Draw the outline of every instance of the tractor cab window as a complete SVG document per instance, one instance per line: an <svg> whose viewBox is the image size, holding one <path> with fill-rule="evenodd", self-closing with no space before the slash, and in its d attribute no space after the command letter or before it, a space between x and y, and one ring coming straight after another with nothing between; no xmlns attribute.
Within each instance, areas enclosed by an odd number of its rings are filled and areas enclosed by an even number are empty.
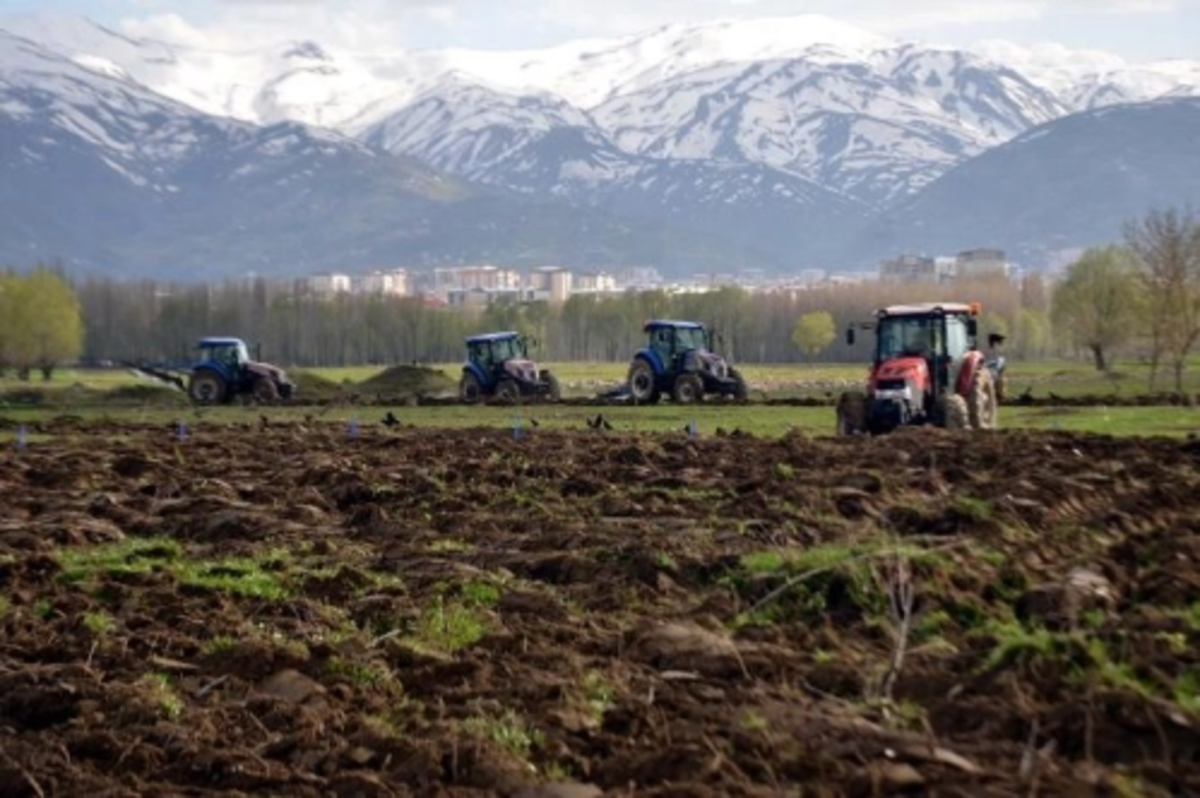
<svg viewBox="0 0 1200 798"><path fill-rule="evenodd" d="M971 344L966 319L961 316L954 315L946 317L946 353L952 360L958 360L965 356L970 349Z"/></svg>
<svg viewBox="0 0 1200 798"><path fill-rule="evenodd" d="M486 368L490 368L492 362L490 345L486 342L478 342L470 344L469 351L469 356L471 361Z"/></svg>
<svg viewBox="0 0 1200 798"><path fill-rule="evenodd" d="M931 357L939 351L941 335L940 320L929 317L909 317L897 316L884 319L880 324L879 337L879 358L883 360L899 357Z"/></svg>
<svg viewBox="0 0 1200 798"><path fill-rule="evenodd" d="M502 363L515 358L522 358L524 354L523 349L518 339L512 338L492 341L492 354L495 363Z"/></svg>
<svg viewBox="0 0 1200 798"><path fill-rule="evenodd" d="M657 329L652 332L650 341L652 349L664 356L670 356L674 348L675 336L675 331L668 327L663 327Z"/></svg>
<svg viewBox="0 0 1200 798"><path fill-rule="evenodd" d="M228 344L208 347L208 358L234 370L250 359L244 345Z"/></svg>
<svg viewBox="0 0 1200 798"><path fill-rule="evenodd" d="M706 350L706 344L704 330L696 328L679 328L674 331L677 351L698 350Z"/></svg>

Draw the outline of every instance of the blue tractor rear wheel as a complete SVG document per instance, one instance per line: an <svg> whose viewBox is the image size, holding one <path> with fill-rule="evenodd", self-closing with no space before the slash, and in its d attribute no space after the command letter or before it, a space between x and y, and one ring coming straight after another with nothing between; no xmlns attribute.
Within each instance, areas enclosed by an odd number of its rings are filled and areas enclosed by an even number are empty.
<svg viewBox="0 0 1200 798"><path fill-rule="evenodd" d="M461 379L459 389L460 399L467 404L474 404L480 400L482 393L482 388L478 380L474 374L470 372L465 372Z"/></svg>
<svg viewBox="0 0 1200 798"><path fill-rule="evenodd" d="M656 403L660 397L656 382L656 378L652 367L649 362L641 358L636 358L630 366L627 382L629 386L631 396L634 401L640 403Z"/></svg>
<svg viewBox="0 0 1200 798"><path fill-rule="evenodd" d="M225 398L226 388L224 381L215 373L209 370L203 370L192 374L189 381L188 390L189 395L196 403L204 405L218 404Z"/></svg>

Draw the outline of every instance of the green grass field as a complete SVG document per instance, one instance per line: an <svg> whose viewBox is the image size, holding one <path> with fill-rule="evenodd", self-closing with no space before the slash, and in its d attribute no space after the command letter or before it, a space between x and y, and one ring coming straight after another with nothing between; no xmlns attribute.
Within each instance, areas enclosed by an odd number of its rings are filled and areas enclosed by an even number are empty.
<svg viewBox="0 0 1200 798"><path fill-rule="evenodd" d="M834 426L833 408L714 405L685 408L666 402L656 407L581 407L534 405L521 408L485 407L399 407L394 410L403 423L424 427L513 426L515 418L528 430L533 418L541 428L587 428L586 421L601 412L618 431L680 431L694 419L702 436L737 429L757 435L776 436L794 428L816 435L831 434ZM0 380L0 420L33 423L64 414L86 418L168 424L182 417L195 429L258 421L259 408L223 407L196 412L181 395L151 390L143 401L134 398L117 403L102 400L105 392L137 385L155 385L124 370L86 370L62 369L49 384L37 379L25 384L10 376ZM1189 407L1085 407L1002 407L1001 426L1007 428L1055 429L1125 435L1186 435L1200 431L1200 410ZM1087 363L1056 361L1040 363L1014 363L1007 371L1011 396L1029 388L1042 397L1051 391L1061 395L1131 396L1146 393L1148 370L1142 363L1118 362L1110 375L1100 374ZM859 382L866 376L864 364L815 365L787 364L744 367L750 386L774 396L822 395ZM564 363L548 365L558 374L568 396L588 396L624 380L624 363ZM328 407L271 408L264 413L278 420L347 425L353 420L365 425L378 423L387 408L334 406ZM383 371L378 366L312 370L306 372L351 388ZM20 391L37 391L45 398L38 404L22 401ZM1188 391L1200 390L1199 363L1187 382ZM440 364L436 367L455 377L460 364ZM0 441L11 441L14 433L0 424ZM1166 391L1170 381L1163 379L1159 388Z"/></svg>
<svg viewBox="0 0 1200 798"><path fill-rule="evenodd" d="M1104 395L1133 395L1147 393L1149 369L1146 364L1134 361L1117 361L1107 374L1099 372L1088 362L1053 360L1038 362L1010 362L1007 374L1010 391L1019 392L1030 386L1036 393L1052 390L1064 396L1093 394ZM777 393L823 392L831 386L859 382L865 378L867 367L865 363L839 364L811 364L790 363L740 366L748 382L754 387ZM569 392L584 395L594 392L593 388L623 382L627 369L627 363L549 362L544 365L556 374ZM141 380L125 369L62 369L56 372L50 387L77 385L96 390L136 384ZM356 366L349 367L305 369L309 373L337 383L360 383L383 371L382 367ZM1191 361L1185 376L1185 391L1200 392L1200 359L1199 355ZM21 383L10 374L0 379L0 391L24 387L43 387L47 385L37 378L28 383ZM431 366L457 379L461 363L438 363ZM1158 390L1172 389L1172 377L1164 370L1160 374Z"/></svg>
<svg viewBox="0 0 1200 798"><path fill-rule="evenodd" d="M834 409L825 407L745 406L718 406L677 407L666 403L653 407L573 407L542 405L518 408L449 406L445 407L399 407L392 410L402 423L422 427L464 428L477 426L510 428L517 424L529 432L552 428L588 430L587 421L601 413L618 432L654 432L677 431L682 435L687 425L694 420L701 436L737 430L761 436L777 436L796 429L817 437L834 433ZM203 410L200 414L185 406L170 408L148 406L141 408L0 408L0 418L15 423L37 423L67 413L94 420L111 420L117 428L123 421L167 425L182 419L194 430L227 428L233 425L258 423L260 414L279 422L306 422L309 426L330 425L346 428L353 421L363 427L378 426L387 409L382 407L291 408L223 407ZM1188 407L1052 408L1002 407L1000 427L1093 432L1116 435L1160 435L1180 437L1200 431L1200 409ZM12 441L15 432L0 429L0 441Z"/></svg>

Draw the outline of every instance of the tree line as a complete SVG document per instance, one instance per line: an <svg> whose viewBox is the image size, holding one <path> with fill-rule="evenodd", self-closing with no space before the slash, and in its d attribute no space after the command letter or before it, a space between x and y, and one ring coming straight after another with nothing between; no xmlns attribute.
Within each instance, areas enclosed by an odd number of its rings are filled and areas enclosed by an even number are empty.
<svg viewBox="0 0 1200 798"><path fill-rule="evenodd" d="M196 340L205 335L235 335L259 347L263 358L291 368L450 362L462 358L464 336L512 328L528 334L537 342L533 355L547 361L625 361L644 343L643 322L654 317L704 321L718 333L717 348L738 363L866 362L869 345L848 346L840 332L852 323L871 319L876 308L889 304L932 301L981 301L980 332L1007 335L1009 356L1032 361L1049 357L1087 357L1105 370L1116 353L1144 357L1155 367L1170 366L1181 386L1183 366L1200 333L1200 226L1190 215L1158 211L1126 227L1124 244L1090 250L1068 269L1061 284L1052 285L1038 272L1014 281L1002 275L960 279L944 284L897 284L877 282L762 293L727 287L704 293L635 292L609 296L572 295L564 304L496 302L483 308L450 308L430 304L422 298L339 294L326 298L307 291L302 281L275 283L260 279L193 285L92 277L72 280L60 269L39 267L26 275L0 272L0 365L26 377L39 368L46 377L58 363L184 362L193 357Z"/></svg>
<svg viewBox="0 0 1200 798"><path fill-rule="evenodd" d="M869 320L877 306L898 302L968 298L985 304L984 326L1007 333L1020 330L1018 347L1024 357L1043 357L1049 350L1047 291L1040 277L1034 274L1016 285L1005 278L974 280L939 286L865 284L773 294L755 293L732 287L691 294L645 291L608 296L573 295L563 303L498 301L482 308L438 307L419 298L340 294L329 297L313 296L298 286L280 286L258 281L189 286L88 279L76 285L86 328L85 360L174 362L189 359L199 336L236 335L260 346L263 358L284 366L315 367L449 362L463 358L465 336L500 330L516 330L531 336L535 356L546 361L626 361L645 342L642 324L653 317L705 321L718 335L715 346L739 363L836 362L867 358L866 348L849 349L836 331L855 321ZM810 337L801 346L795 339L797 324L823 315L827 336L817 346Z"/></svg>
<svg viewBox="0 0 1200 798"><path fill-rule="evenodd" d="M1175 391L1182 391L1185 366L1200 339L1200 222L1189 212L1157 211L1125 226L1123 243L1088 250L1070 266L1054 292L1051 312L1053 324L1073 346L1089 353L1097 369L1106 371L1115 352L1138 351L1150 364L1150 390L1155 388L1163 365L1171 370Z"/></svg>

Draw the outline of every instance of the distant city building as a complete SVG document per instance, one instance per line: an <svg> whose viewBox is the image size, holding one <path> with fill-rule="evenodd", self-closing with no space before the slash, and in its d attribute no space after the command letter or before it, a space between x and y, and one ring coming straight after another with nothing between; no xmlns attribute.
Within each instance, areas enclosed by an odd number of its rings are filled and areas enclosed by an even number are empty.
<svg viewBox="0 0 1200 798"><path fill-rule="evenodd" d="M661 286L664 281L659 271L653 267L622 267L611 271L618 289L651 289Z"/></svg>
<svg viewBox="0 0 1200 798"><path fill-rule="evenodd" d="M558 304L566 301L574 290L574 276L571 271L562 267L552 266L544 266L533 269L527 277L524 289L525 293L524 298L528 301L547 301L554 304Z"/></svg>
<svg viewBox="0 0 1200 798"><path fill-rule="evenodd" d="M1011 276L1011 267L1003 250L980 248L960 252L956 257L956 274L960 277L978 277L996 275Z"/></svg>
<svg viewBox="0 0 1200 798"><path fill-rule="evenodd" d="M312 276L306 281L306 287L310 292L320 295L327 296L339 293L349 293L352 289L352 281L350 275L332 272L323 272Z"/></svg>
<svg viewBox="0 0 1200 798"><path fill-rule="evenodd" d="M395 269L386 271L379 270L363 275L355 276L352 280L352 289L355 293L374 294L379 294L391 296L406 296L412 293L409 273L404 269Z"/></svg>
<svg viewBox="0 0 1200 798"><path fill-rule="evenodd" d="M931 257L911 255L906 255L895 258L881 261L879 265L879 279L888 282L943 282L952 276L952 272L948 273L948 264Z"/></svg>
<svg viewBox="0 0 1200 798"><path fill-rule="evenodd" d="M614 276L605 272L584 272L574 277L572 291L593 293L610 292L616 291L616 280Z"/></svg>
<svg viewBox="0 0 1200 798"><path fill-rule="evenodd" d="M518 290L521 286L521 275L517 270L488 264L482 265L434 269L434 290L440 293L447 293L453 290L464 290L478 288L489 290Z"/></svg>

